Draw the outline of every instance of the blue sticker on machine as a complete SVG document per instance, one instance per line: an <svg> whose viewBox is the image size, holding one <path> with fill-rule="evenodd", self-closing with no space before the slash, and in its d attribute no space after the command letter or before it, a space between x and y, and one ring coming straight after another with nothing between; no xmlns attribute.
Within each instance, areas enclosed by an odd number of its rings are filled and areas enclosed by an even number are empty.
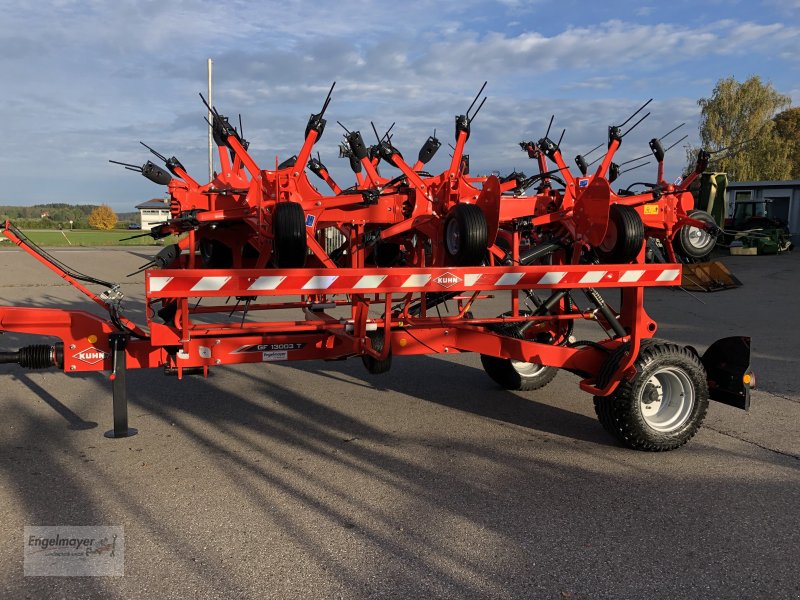
<svg viewBox="0 0 800 600"><path fill-rule="evenodd" d="M314 224L315 220L315 216L311 214L308 214L306 218L306 226L311 228Z"/></svg>
<svg viewBox="0 0 800 600"><path fill-rule="evenodd" d="M578 180L578 184L579 188L583 188L588 186L589 182L589 178L579 178Z"/></svg>

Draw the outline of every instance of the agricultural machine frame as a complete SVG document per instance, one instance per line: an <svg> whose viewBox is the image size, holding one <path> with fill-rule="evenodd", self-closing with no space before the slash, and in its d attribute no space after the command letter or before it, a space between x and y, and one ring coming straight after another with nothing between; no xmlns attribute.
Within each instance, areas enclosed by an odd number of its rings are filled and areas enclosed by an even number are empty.
<svg viewBox="0 0 800 600"><path fill-rule="evenodd" d="M59 344L30 346L0 355L0 361L30 368L58 367L69 373L108 371L113 384L114 427L106 436L128 437L126 373L129 368L161 368L170 375L207 374L212 367L243 363L360 357L369 373L387 372L395 356L478 352L489 376L507 389L537 389L550 381L558 368L580 375L580 388L593 395L600 423L626 446L646 450L670 450L692 438L703 420L709 398L747 410L750 400L749 337L719 339L703 354L652 338L658 329L644 308L644 288L680 285L682 268L677 263L645 264L642 237L630 240L621 259L616 238L605 258L601 248L615 228L615 212L625 215L647 201L617 202L606 175L624 134L619 127L610 127L608 151L593 177L572 178L558 146L546 136L526 150L539 160L541 188L536 196L513 199L503 195L518 183L469 176L462 157L482 87L466 114L456 117L456 143L449 168L437 177L420 171L440 143L429 137L414 165L407 164L387 133L369 150L358 132L345 131L356 186L342 191L310 151L323 132L330 91L320 113L310 116L301 153L270 170L261 170L247 152L247 141L211 106L212 126L220 151L221 173L205 186L192 179L177 159L160 156L170 173L149 162L142 166L124 165L169 188L174 216L151 234L186 233L182 241L161 250L145 268L146 325L140 326L123 317L120 286L76 272L40 248L8 222L1 233L108 312L105 318L84 311L0 306L0 330L60 338ZM370 251L388 239L405 247L407 261L387 267L367 265ZM317 240L318 227L335 227L346 236L344 261L325 252ZM473 308L498 292L509 295L509 310L493 318L475 318ZM251 254L216 255L203 245L202 241L251 244ZM595 322L603 333L599 340L575 340L572 327L579 320ZM327 183L335 195L323 196L306 180L306 166ZM399 169L402 176L386 180L376 170L380 159ZM299 318L288 320L246 318L292 309ZM619 288L620 308L613 310L599 290ZM565 190L554 193L546 184L549 175L565 178ZM440 305L454 302L457 310L442 316ZM428 246L416 243L418 233L429 238ZM282 222L281 207L295 212ZM471 247L469 255L459 254L459 245ZM558 167L547 172L546 156ZM99 295L86 286L104 287Z"/></svg>

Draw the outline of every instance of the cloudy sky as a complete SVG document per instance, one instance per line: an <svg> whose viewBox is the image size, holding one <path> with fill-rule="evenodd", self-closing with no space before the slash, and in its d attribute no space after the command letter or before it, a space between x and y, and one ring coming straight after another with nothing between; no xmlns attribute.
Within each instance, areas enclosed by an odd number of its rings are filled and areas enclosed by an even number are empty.
<svg viewBox="0 0 800 600"><path fill-rule="evenodd" d="M214 59L214 104L224 114L241 115L254 158L265 168L299 151L308 114L317 111L332 80L337 82L324 136L317 147L339 184L352 184L352 174L335 150L342 136L335 120L369 135L371 119L382 129L396 121L394 143L407 156L412 156L435 127L442 142L452 141L454 115L463 112L485 79L488 100L475 122L467 149L475 172L522 170L536 171L516 143L542 136L552 113L556 115L553 138L567 128L562 147L568 159L604 141L608 124L619 122L651 96L651 116L625 140L617 162L648 153L646 142L685 120L690 142L697 143L698 98L708 96L720 77L759 75L800 105L800 0L591 2L534 0L377 2L369 0L315 1L97 0L41 2L0 0L0 104L2 108L1 205L49 202L108 203L118 211L129 211L138 202L163 195L163 188L107 162L109 158L141 164L148 158L139 140L178 157L199 180L207 170L207 132L198 93L206 89L206 58ZM685 159L680 145L667 154L667 178L678 176ZM653 179L654 164L624 176L620 183ZM440 171L448 157L443 147L430 170Z"/></svg>

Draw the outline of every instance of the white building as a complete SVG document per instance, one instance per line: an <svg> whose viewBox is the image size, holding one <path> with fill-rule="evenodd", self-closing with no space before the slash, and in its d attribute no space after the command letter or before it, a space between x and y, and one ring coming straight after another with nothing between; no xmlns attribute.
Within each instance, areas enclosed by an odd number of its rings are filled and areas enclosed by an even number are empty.
<svg viewBox="0 0 800 600"><path fill-rule="evenodd" d="M153 226L166 222L170 217L169 200L156 198L140 204L136 206L140 213L140 222L142 230L150 230Z"/></svg>

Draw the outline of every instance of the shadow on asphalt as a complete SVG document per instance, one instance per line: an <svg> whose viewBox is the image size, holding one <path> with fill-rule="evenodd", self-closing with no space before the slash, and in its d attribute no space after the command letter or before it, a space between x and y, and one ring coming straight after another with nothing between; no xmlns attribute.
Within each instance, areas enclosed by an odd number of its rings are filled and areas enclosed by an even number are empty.
<svg viewBox="0 0 800 600"><path fill-rule="evenodd" d="M620 452L595 419L537 400L535 392L519 395L499 389L479 368L426 357L402 357L385 376L368 376L359 361L286 363L234 368L215 378L165 379L158 370L129 372L131 426L174 431L190 443L156 439L159 445L204 455L214 465L212 470L169 474L181 456L166 454L160 480L176 478L186 487L177 498L193 521L223 544L237 532L216 529L215 514L190 515L213 500L191 491L196 482L211 477L218 496L233 488L252 511L252 519L278 529L347 589L361 590L370 585L358 562L325 544L328 536L345 529L381 551L381 590L400 589L405 597L430 597L440 588L452 597L485 597L485 587L462 573L475 574L499 590L508 585L507 572L524 581L527 573L584 583L599 596L626 588L642 596L666 593L662 561L641 559L669 547L671 576L668 595L699 595L711 577L719 594L756 593L763 570L783 563L796 535L795 481L747 479L731 466L709 473L681 472L681 451L658 456ZM221 563L196 561L208 539L188 534L184 525L163 518L163 507L129 482L127 475L139 466L140 439L106 441L90 421L17 368L5 387L22 384L60 416L48 420L25 408L14 416L17 443L0 436L0 469L5 483L24 508L26 524L73 524L128 523L169 550L172 567L187 571L211 592L227 593L239 583ZM337 402L311 397L306 377L349 383L355 405L384 401L383 392L393 391L418 402L462 412L529 430L540 450L522 453L515 444L480 443L447 432L433 437L396 431L335 407ZM26 578L23 588L37 597L40 590L93 597L123 598L136 591L132 579L82 578L54 582L45 578ZM449 542L455 522L490 533L500 541L490 551L491 563L479 562L475 553ZM756 458L693 441L695 461L713 466L721 457L734 465L758 460L786 470L787 458L764 452ZM95 375L78 378L74 385L103 404L103 417L111 421L110 384ZM753 506L766 504L786 523L753 519ZM366 481L389 491L386 502L376 502L359 488ZM724 518L710 518L706 506L711 497L724 505ZM576 464L561 460L577 441L583 443ZM108 455L105 460L92 459L80 450L90 444ZM70 308L61 300L50 296L31 305ZM322 531L307 527L308 518L325 525ZM477 472L452 466L489 465ZM785 530L781 544L768 531ZM698 566L698 554L715 558ZM698 333L720 333L711 324ZM596 463L584 462L591 454L601 454ZM131 556L141 569L148 559ZM231 381L248 393L231 392ZM249 563L255 573L269 566ZM4 349L15 338L2 336Z"/></svg>

